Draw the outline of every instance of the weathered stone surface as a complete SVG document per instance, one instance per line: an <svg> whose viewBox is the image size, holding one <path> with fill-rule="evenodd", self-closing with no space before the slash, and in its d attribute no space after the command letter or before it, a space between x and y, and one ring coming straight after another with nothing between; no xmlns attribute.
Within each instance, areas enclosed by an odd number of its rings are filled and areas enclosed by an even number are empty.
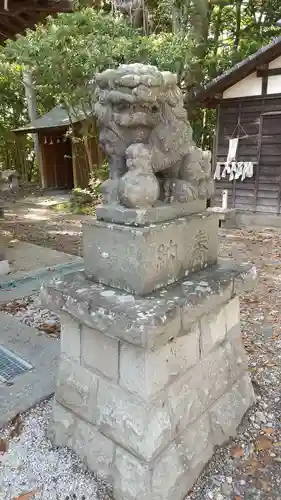
<svg viewBox="0 0 281 500"><path fill-rule="evenodd" d="M87 277L103 284L141 295L145 295L185 277L187 271L192 273L217 262L217 233L218 229L216 217L206 213L177 219L164 223L135 228L114 224L109 224L90 219L83 224L83 239L85 271Z"/></svg>
<svg viewBox="0 0 281 500"><path fill-rule="evenodd" d="M241 271L234 281L234 288L233 292L238 295L245 292L246 291L250 291L256 286L257 278L257 270L255 266L253 266L249 267L246 263L245 265L241 267ZM244 266L244 270L242 270L242 269Z"/></svg>
<svg viewBox="0 0 281 500"><path fill-rule="evenodd" d="M94 371L98 372L111 379L117 382L118 378L119 354L119 345L118 341L86 326L82 326L81 334L82 340L82 364Z"/></svg>
<svg viewBox="0 0 281 500"><path fill-rule="evenodd" d="M192 132L184 105L183 95L177 84L176 75L168 72L161 72L153 66L136 63L122 66L113 70L107 70L95 76L97 85L95 111L100 131L99 135L101 146L108 158L110 178L101 187L105 203L120 203L127 207L149 207L160 201L167 203L179 202L184 203L191 200L211 198L214 188L211 173L211 151L203 151L197 147L192 139ZM165 170L165 175L160 174Z"/></svg>
<svg viewBox="0 0 281 500"><path fill-rule="evenodd" d="M225 394L219 398L209 411L213 435L213 443L219 445L226 441L230 437L236 435L237 428L241 421L245 413L255 401L255 398L252 385L248 373L245 373L242 379L238 382Z"/></svg>
<svg viewBox="0 0 281 500"><path fill-rule="evenodd" d="M114 498L117 500L145 500L149 499L158 500L183 500L196 479L212 455L213 447L210 431L210 423L208 417L204 416L196 422L175 442L166 449L164 453L157 458L154 464L146 464L139 461L133 456L121 448L117 446L114 468Z"/></svg>
<svg viewBox="0 0 281 500"><path fill-rule="evenodd" d="M236 209L234 208L226 208L214 206L215 207L209 207L207 210L218 215L219 219L220 220L225 221L231 219L235 219L236 211Z"/></svg>
<svg viewBox="0 0 281 500"><path fill-rule="evenodd" d="M151 498L151 473L149 465L139 460L125 450L118 446L117 446L114 464L114 470L113 491L115 500L147 500Z"/></svg>
<svg viewBox="0 0 281 500"><path fill-rule="evenodd" d="M76 426L76 421L74 413L60 405L56 400L54 400L53 407L53 421L48 429L48 437L52 441L54 445L66 447L73 448L74 443L75 439L74 438Z"/></svg>
<svg viewBox="0 0 281 500"><path fill-rule="evenodd" d="M178 435L180 433L191 423L197 419L204 410L204 406L209 388L206 388L206 394L203 385L204 379L200 366L197 366L193 368L183 377L170 386L166 392L167 396L167 400L171 409L171 415L173 430L174 434ZM202 401L202 394L204 398Z"/></svg>
<svg viewBox="0 0 281 500"><path fill-rule="evenodd" d="M240 324L238 324L232 328L227 334L227 338L232 347L234 355L236 358L236 365L240 367L241 369L246 371L247 370L248 362L248 357L244 347L241 330L240 328Z"/></svg>
<svg viewBox="0 0 281 500"><path fill-rule="evenodd" d="M115 500L183 500L212 454L214 445L221 443L234 433L245 412L254 400L239 325L239 303L235 295L255 282L257 272L253 266L238 266L223 262L217 263L217 247L218 217L203 209L213 184L210 178L210 153L201 151L194 143L183 105L183 97L176 85L176 76L149 66L134 64L103 72L97 76L97 91L96 114L101 126L100 140L109 158L110 179L101 186L106 206L98 208L98 220L88 219L83 226L85 272L72 273L44 288L42 292L43 303L63 314L62 351L55 400L53 442L71 447L85 462L89 468L113 484Z"/></svg>
<svg viewBox="0 0 281 500"><path fill-rule="evenodd" d="M160 450L172 440L171 424L169 412L165 401L158 400L155 404L146 404L126 392L120 388L104 381L100 380L97 400L99 413L98 422L98 426L102 433L106 435L125 448L147 461L151 460Z"/></svg>
<svg viewBox="0 0 281 500"><path fill-rule="evenodd" d="M147 499L160 500L183 500L196 479L212 455L213 447L210 432L210 425L209 420L205 415L196 422L175 442L168 447L163 454L158 457L153 465L148 466L138 461L130 454L118 447L116 452L114 486L114 497L117 500L143 500Z"/></svg>
<svg viewBox="0 0 281 500"><path fill-rule="evenodd" d="M57 399L55 400L68 409L72 410L75 414L90 422L95 422L97 415L96 403L97 401L97 393L98 381L96 376L84 367L80 366L77 362L72 361L61 355L55 398Z"/></svg>
<svg viewBox="0 0 281 500"><path fill-rule="evenodd" d="M61 329L61 336L60 334L61 342L61 354L80 363L81 353L80 324L71 317L69 313L60 313Z"/></svg>
<svg viewBox="0 0 281 500"><path fill-rule="evenodd" d="M253 394L247 370L247 359L241 338L238 303L233 295L238 274L236 269L222 264L192 276L178 284L156 292L145 298L128 294L87 280L80 274L67 276L67 280L50 286L45 297L49 301L53 288L57 303L63 303L62 310L82 322L81 359L85 365L80 365L78 360L62 358L56 395L57 414L53 434L55 443L69 446L83 458L90 469L113 483L115 500L183 500L212 454L213 446L233 435L243 415L253 401Z"/></svg>
<svg viewBox="0 0 281 500"><path fill-rule="evenodd" d="M62 310L69 313L76 319L91 327L112 337L117 338L136 345L147 347L164 344L171 336L175 337L181 333L190 331L195 322L214 308L225 303L234 296L235 284L239 277L241 271L244 276L245 287L247 270L251 284L255 269L251 266L234 266L226 262L222 262L175 285L156 292L146 297L139 297L97 284L85 279L83 273L68 273L63 280L56 281L45 286L42 292L42 302L57 312ZM170 324L175 320L172 334L170 330ZM183 332L180 331L181 319L182 315Z"/></svg>
<svg viewBox="0 0 281 500"><path fill-rule="evenodd" d="M200 321L200 338L201 356L204 357L207 353L225 340L226 336L226 321L225 306L223 306L211 313L202 317Z"/></svg>
<svg viewBox="0 0 281 500"><path fill-rule="evenodd" d="M53 410L53 421L51 426L48 430L48 436L54 445L59 446L68 447L74 450L90 469L109 482L111 482L112 476L112 466L115 450L115 445L112 441L102 434L92 425L84 421L76 415L70 410L62 406L56 401L54 401Z"/></svg>
<svg viewBox="0 0 281 500"><path fill-rule="evenodd" d="M230 342L225 342L215 350L211 352L194 367L189 370L186 375L170 386L167 391L167 400L171 409L171 413L173 429L176 434L181 433L187 426L198 418L204 411L208 407L241 377L245 370L246 366L243 362L237 364L237 354Z"/></svg>
<svg viewBox="0 0 281 500"><path fill-rule="evenodd" d="M80 419L77 419L74 442L73 443L73 449L86 464L90 470L95 471L101 478L106 479L110 484L112 481L112 467L115 450L115 446L114 442L103 435L92 425Z"/></svg>
<svg viewBox="0 0 281 500"><path fill-rule="evenodd" d="M225 307L226 323L227 331L229 331L240 322L240 310L239 297L237 296L227 303Z"/></svg>
<svg viewBox="0 0 281 500"><path fill-rule="evenodd" d="M164 222L175 218L202 212L206 211L206 204L205 200L196 199L198 200L191 201L187 203L181 203L159 204L152 207L137 209L130 209L126 208L121 205L101 205L96 207L96 211L97 219L115 223L136 226L143 226L155 223Z"/></svg>
<svg viewBox="0 0 281 500"><path fill-rule="evenodd" d="M135 393L143 399L148 399L162 390L176 378L184 373L199 360L199 328L195 326L194 330L185 336L172 339L166 345L146 351L142 348L137 348L129 344L125 344L121 345L120 356L120 384L131 392Z"/></svg>
<svg viewBox="0 0 281 500"><path fill-rule="evenodd" d="M151 498L154 500L166 500L175 499L180 500L184 499L191 487L203 468L211 457L213 449L212 439L211 441L210 423L208 418L205 414L191 426L170 446L166 450L159 458L156 463L152 473L152 493Z"/></svg>
<svg viewBox="0 0 281 500"><path fill-rule="evenodd" d="M191 275L182 284L189 299L183 304L182 311L182 322L184 331L189 331L190 327L203 316L216 310L229 301L233 296L233 283L235 279L235 275L234 268L226 270L223 262L222 264L206 271L195 277Z"/></svg>

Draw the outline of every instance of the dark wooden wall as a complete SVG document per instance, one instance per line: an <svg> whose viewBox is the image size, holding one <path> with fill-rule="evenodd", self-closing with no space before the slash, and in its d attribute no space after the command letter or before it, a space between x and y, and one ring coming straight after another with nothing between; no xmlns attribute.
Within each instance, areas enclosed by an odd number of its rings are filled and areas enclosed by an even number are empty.
<svg viewBox="0 0 281 500"><path fill-rule="evenodd" d="M234 207L240 210L278 214L281 213L281 95L275 96L222 100L218 110L218 126L216 142L216 155L214 165L218 161L226 161L229 141L238 123L245 129L246 137L240 126L233 137L240 135L238 148L237 161L252 161L258 163L254 167L254 174L252 178L247 178L243 181L239 180L217 180L215 197L211 205L221 205L221 190L228 189L228 199L229 207Z"/></svg>
<svg viewBox="0 0 281 500"><path fill-rule="evenodd" d="M65 135L65 131L61 131L59 128L54 130L47 130L38 134L39 140L41 158L42 174L44 181L44 187L47 188L72 189L74 185L72 157L71 144L70 139L66 139Z"/></svg>
<svg viewBox="0 0 281 500"><path fill-rule="evenodd" d="M71 139L66 136L67 129L60 128L54 129L47 129L38 133L41 158L43 185L46 188L72 189L74 187L87 188L90 178L91 170L102 164L104 158L99 148L97 132L87 138L89 158L88 157L83 143L79 137L80 133L81 124L74 124L74 135L77 134L78 140L74 137Z"/></svg>
<svg viewBox="0 0 281 500"><path fill-rule="evenodd" d="M95 122L90 124L90 130L84 122L84 127L82 127L83 123L74 124L74 134L76 138L72 142L73 170L75 187L87 188L91 175L91 171L98 166L101 166L104 159L104 157L99 147L98 138L98 134ZM87 144L88 156L87 154L84 143L81 138L84 134L87 139Z"/></svg>

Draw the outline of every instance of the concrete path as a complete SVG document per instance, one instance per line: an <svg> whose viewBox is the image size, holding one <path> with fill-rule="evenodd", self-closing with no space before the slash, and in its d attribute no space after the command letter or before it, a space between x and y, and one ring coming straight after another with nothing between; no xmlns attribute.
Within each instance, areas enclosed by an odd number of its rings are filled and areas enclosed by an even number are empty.
<svg viewBox="0 0 281 500"><path fill-rule="evenodd" d="M0 313L0 344L11 351L16 355L32 365L32 370L26 372L14 378L11 386L0 381L0 426L4 425L18 413L25 411L50 395L54 392L57 366L60 349L60 341L42 334L35 329L22 324L17 318L8 315L4 313ZM0 364L0 375L1 373L1 362Z"/></svg>
<svg viewBox="0 0 281 500"><path fill-rule="evenodd" d="M14 241L7 237L0 237L0 247L4 249L8 261L10 265L10 274L15 280L40 269L51 267L58 265L74 262L82 262L82 258L81 258L61 252L40 246L17 240ZM0 277L0 284L7 280L7 275Z"/></svg>
<svg viewBox="0 0 281 500"><path fill-rule="evenodd" d="M32 369L18 376L10 383L1 382L1 350L0 354L0 428L20 412L24 412L54 392L57 365L60 349L59 340L48 336L35 329L21 323L18 318L0 312L0 346L5 348L32 365ZM72 271L83 269L83 259L78 257L21 241L11 242L11 238L2 238L0 240L3 244L8 259L11 265L11 273L0 276L0 303L9 301L27 296L39 291L41 285L62 274Z"/></svg>
<svg viewBox="0 0 281 500"><path fill-rule="evenodd" d="M11 242L10 238L4 237L0 237L0 247L4 248L8 260L10 264L10 274L0 275L0 302L5 302L32 294L39 290L42 284L47 282L63 273L71 271L80 270L83 268L83 259L79 257L43 247L20 241Z"/></svg>

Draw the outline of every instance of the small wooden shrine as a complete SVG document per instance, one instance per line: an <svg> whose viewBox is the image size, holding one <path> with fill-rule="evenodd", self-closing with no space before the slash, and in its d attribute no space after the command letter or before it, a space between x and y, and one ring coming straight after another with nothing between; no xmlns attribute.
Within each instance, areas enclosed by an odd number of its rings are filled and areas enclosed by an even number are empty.
<svg viewBox="0 0 281 500"><path fill-rule="evenodd" d="M103 159L101 152L98 145L97 134L93 120L93 132L86 137L87 144L83 141L82 136L83 120L85 120L85 116L72 116L70 125L70 119L66 110L60 106L57 106L49 112L28 125L13 131L17 134L35 133L38 135L39 147L41 178L41 184L43 188L58 189L71 189L75 187L87 188L89 182L91 169L102 163Z"/></svg>

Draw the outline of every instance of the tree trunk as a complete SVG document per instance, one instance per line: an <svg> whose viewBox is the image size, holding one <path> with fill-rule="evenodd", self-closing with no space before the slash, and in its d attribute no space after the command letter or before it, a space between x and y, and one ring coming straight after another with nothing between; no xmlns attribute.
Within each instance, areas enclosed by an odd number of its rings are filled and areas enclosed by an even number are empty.
<svg viewBox="0 0 281 500"><path fill-rule="evenodd" d="M214 55L217 55L218 50L219 46L219 40L221 32L222 14L222 7L220 4L219 7L215 23L214 34L215 42Z"/></svg>
<svg viewBox="0 0 281 500"><path fill-rule="evenodd" d="M32 124L36 120L38 116L37 111L37 107L35 86L34 86L32 73L26 69L23 72L23 81L25 89L25 93L27 102L29 118ZM36 158L40 173L41 184L44 189L45 183L42 168L39 145L38 134L33 134L34 148Z"/></svg>
<svg viewBox="0 0 281 500"><path fill-rule="evenodd" d="M236 28L235 35L234 48L237 50L239 46L240 41L241 27L241 14L242 0L236 0Z"/></svg>

